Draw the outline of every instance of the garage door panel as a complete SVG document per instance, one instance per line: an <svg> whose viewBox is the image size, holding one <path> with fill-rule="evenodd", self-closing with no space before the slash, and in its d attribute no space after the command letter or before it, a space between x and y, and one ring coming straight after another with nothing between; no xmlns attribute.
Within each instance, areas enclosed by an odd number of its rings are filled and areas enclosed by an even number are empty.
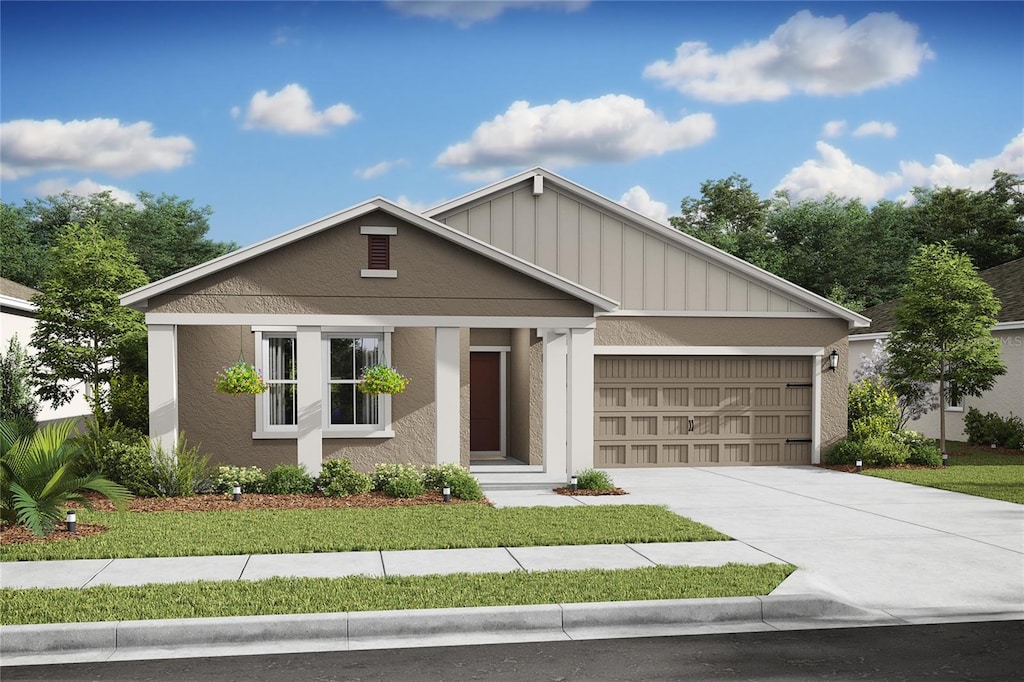
<svg viewBox="0 0 1024 682"><path fill-rule="evenodd" d="M813 366L810 358L739 358L721 357L599 356L595 358L595 465L609 467L698 466L808 464L811 458L811 377Z"/></svg>

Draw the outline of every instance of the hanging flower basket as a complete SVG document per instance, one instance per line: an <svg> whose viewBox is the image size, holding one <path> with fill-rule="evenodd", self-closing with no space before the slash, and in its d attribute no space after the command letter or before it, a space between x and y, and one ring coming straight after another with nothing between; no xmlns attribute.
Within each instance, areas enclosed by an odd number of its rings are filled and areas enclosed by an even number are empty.
<svg viewBox="0 0 1024 682"><path fill-rule="evenodd" d="M259 371L254 366L240 360L233 364L222 368L215 378L215 388L218 393L233 395L257 395L268 391L268 385L263 379Z"/></svg>
<svg viewBox="0 0 1024 682"><path fill-rule="evenodd" d="M358 387L362 393L374 395L379 394L396 394L404 392L410 380L393 368L384 364L378 364L363 369Z"/></svg>

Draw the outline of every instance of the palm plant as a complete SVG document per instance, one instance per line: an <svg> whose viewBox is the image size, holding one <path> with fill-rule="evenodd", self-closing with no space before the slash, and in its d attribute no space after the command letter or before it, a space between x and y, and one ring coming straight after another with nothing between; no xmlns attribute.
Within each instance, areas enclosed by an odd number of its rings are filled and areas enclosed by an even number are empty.
<svg viewBox="0 0 1024 682"><path fill-rule="evenodd" d="M5 523L24 525L36 535L42 537L48 535L63 518L67 502L77 502L88 508L92 506L83 495L83 491L93 491L109 499L120 507L133 496L127 489L94 473L81 474L77 470L78 459L82 456L82 448L70 438L75 422L69 420L47 426L30 434L21 433L11 422L0 422L0 518Z"/></svg>

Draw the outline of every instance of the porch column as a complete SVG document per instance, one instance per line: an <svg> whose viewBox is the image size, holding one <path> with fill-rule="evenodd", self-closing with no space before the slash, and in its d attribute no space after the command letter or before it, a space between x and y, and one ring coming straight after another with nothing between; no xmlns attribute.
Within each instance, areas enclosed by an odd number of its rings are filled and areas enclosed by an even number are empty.
<svg viewBox="0 0 1024 682"><path fill-rule="evenodd" d="M159 442L167 453L173 452L178 436L178 385L177 332L176 325L151 324L146 327L148 331L148 372L149 376L148 391L151 440Z"/></svg>
<svg viewBox="0 0 1024 682"><path fill-rule="evenodd" d="M435 411L436 415L435 442L435 456L437 464L454 463L459 464L461 460L461 433L460 340L461 328L437 327L435 331Z"/></svg>
<svg viewBox="0 0 1024 682"><path fill-rule="evenodd" d="M543 342L543 451L544 471L551 474L566 474L568 465L567 456L567 408L568 402L567 389L567 330L548 330L542 332Z"/></svg>
<svg viewBox="0 0 1024 682"><path fill-rule="evenodd" d="M323 398L322 375L321 327L299 326L296 332L297 390L298 433L297 440L297 458L299 466L304 466L311 475L315 476L320 473L322 466L323 447L322 438L322 402Z"/></svg>
<svg viewBox="0 0 1024 682"><path fill-rule="evenodd" d="M594 357L593 348L594 330L590 328L573 328L568 337L568 365L569 369L568 386L568 451L567 474L571 475L581 470L593 467L594 457Z"/></svg>

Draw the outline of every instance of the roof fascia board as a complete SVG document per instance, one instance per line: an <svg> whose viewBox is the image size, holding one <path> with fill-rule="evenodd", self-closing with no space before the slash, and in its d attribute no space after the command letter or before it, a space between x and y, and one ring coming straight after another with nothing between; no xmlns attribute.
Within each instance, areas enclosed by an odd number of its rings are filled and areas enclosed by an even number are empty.
<svg viewBox="0 0 1024 682"><path fill-rule="evenodd" d="M19 298L0 294L0 306L27 312L33 312L37 310L38 306L32 302Z"/></svg>
<svg viewBox="0 0 1024 682"><path fill-rule="evenodd" d="M598 206L603 210L639 226L654 235L674 242L730 269L772 288L779 290L810 307L827 310L835 316L848 321L850 328L864 328L870 325L869 319L812 292L676 229L661 224L549 170L538 166L427 210L424 215L431 218L473 202L541 174L555 186Z"/></svg>

